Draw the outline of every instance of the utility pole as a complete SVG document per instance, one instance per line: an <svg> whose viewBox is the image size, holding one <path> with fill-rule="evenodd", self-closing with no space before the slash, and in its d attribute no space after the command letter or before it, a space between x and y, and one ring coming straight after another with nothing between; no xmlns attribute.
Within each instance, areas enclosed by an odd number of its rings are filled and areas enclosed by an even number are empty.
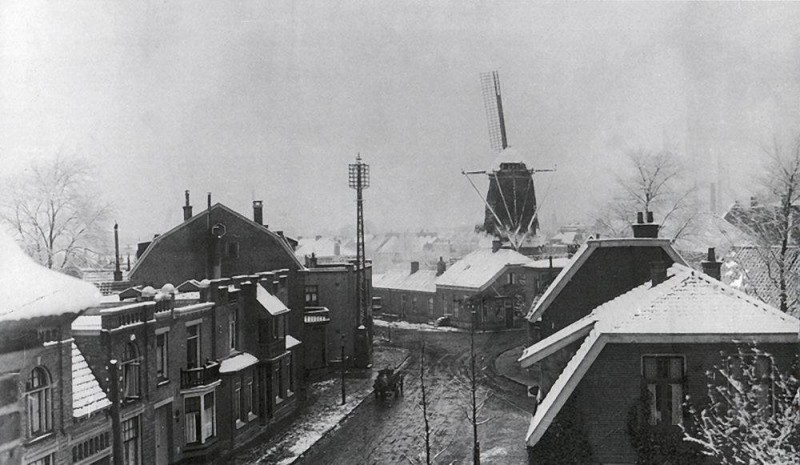
<svg viewBox="0 0 800 465"><path fill-rule="evenodd" d="M109 361L108 371L110 384L109 395L111 403L112 434L113 438L113 465L123 465L124 461L121 428L119 391L119 381L118 362L115 358Z"/></svg>
<svg viewBox="0 0 800 465"><path fill-rule="evenodd" d="M345 350L345 336L343 333L341 336L341 403L343 406L346 402L345 379L345 367L346 363Z"/></svg>
<svg viewBox="0 0 800 465"><path fill-rule="evenodd" d="M354 348L355 366L365 368L371 365L372 355L372 319L366 301L368 291L367 287L363 209L363 190L368 188L370 184L369 173L369 165L363 163L359 153L354 164L349 164L349 186L357 191L357 232L356 285L357 307L356 336L353 342Z"/></svg>
<svg viewBox="0 0 800 465"><path fill-rule="evenodd" d="M472 319L470 338L471 377L472 412L473 440L474 444L473 455L473 463L476 465L480 465L480 446L478 438L477 421L476 383L475 364L475 353L474 344L475 324L477 315L475 311L471 311Z"/></svg>

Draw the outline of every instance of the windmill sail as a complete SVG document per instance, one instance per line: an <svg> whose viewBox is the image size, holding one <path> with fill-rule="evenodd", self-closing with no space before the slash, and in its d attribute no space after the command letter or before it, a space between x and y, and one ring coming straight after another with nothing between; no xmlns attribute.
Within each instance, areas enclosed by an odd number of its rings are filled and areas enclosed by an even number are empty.
<svg viewBox="0 0 800 465"><path fill-rule="evenodd" d="M480 78L484 104L488 125L490 145L494 151L499 152L508 147L502 103L499 75L497 71L493 71L488 73L481 73Z"/></svg>

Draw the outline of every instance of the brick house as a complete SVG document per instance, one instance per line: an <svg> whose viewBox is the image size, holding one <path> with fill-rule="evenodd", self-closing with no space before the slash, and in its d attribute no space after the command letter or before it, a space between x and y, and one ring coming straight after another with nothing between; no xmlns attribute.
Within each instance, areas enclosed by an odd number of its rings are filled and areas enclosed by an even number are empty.
<svg viewBox="0 0 800 465"><path fill-rule="evenodd" d="M552 385L543 387L543 396L532 418L526 439L530 464L549 463L548 455L559 443L557 430L579 424L580 434L573 429L568 441L580 445L591 463L608 464L629 464L640 463L630 435L639 428L649 434L680 439L680 427L688 418L684 400L688 397L691 402L704 402L710 380L707 373L720 364L741 362L737 344L754 344L773 355L777 366L766 366L765 370L789 371L798 354L800 321L684 265L676 264L668 269L661 267L655 268L651 280L617 296L591 310L588 314L561 328L525 350L520 360L523 368L565 352L570 355ZM712 275L719 272L719 262L707 262ZM674 459L669 452L660 459L666 463ZM769 392L769 377L765 377L764 392Z"/></svg>
<svg viewBox="0 0 800 465"><path fill-rule="evenodd" d="M351 360L355 360L354 341L356 329L361 323L359 319L356 287L357 281L357 272L355 262L338 262L331 260L319 264L315 256L306 258L305 285L304 327L305 335L305 367L308 372L318 372L332 367L332 362L341 360L341 346L344 341L345 357ZM371 346L371 310L368 305L371 301L372 265L368 260L365 271L367 282L366 295L367 309L366 317Z"/></svg>
<svg viewBox="0 0 800 465"><path fill-rule="evenodd" d="M0 233L0 278L3 284L0 294L0 428L0 463L11 465L110 464L111 447L110 438L111 425L108 414L109 401L73 340L70 328L72 321L86 308L97 304L101 295L93 285L46 269L34 263L7 237Z"/></svg>
<svg viewBox="0 0 800 465"><path fill-rule="evenodd" d="M501 248L496 243L492 249L480 249L469 254L458 261L436 279L436 293L433 319L448 315L454 325L469 328L472 323L472 310L476 312L476 324L478 328L487 330L520 327L523 323L525 314L545 286L567 261L566 259L542 260L534 260L513 250Z"/></svg>
<svg viewBox="0 0 800 465"><path fill-rule="evenodd" d="M288 270L280 270L198 282L199 292L182 295L169 283L157 292L151 288L143 288L138 299L99 307L76 319L72 326L76 341L93 371L99 375L103 389L110 393L109 360L119 360L119 389L122 450L128 464L147 464L192 463L212 459L266 431L271 425L290 415L298 406L297 393L302 389L300 340L292 336L288 323L293 312L286 304L289 295Z"/></svg>
<svg viewBox="0 0 800 465"><path fill-rule="evenodd" d="M421 323L428 322L433 319L436 293L435 279L442 274L446 268L444 261L440 258L437 270L421 270L418 262L411 262L410 270L391 270L383 274L373 282L373 293L375 297L380 299L381 313L385 318L397 318L403 320Z"/></svg>

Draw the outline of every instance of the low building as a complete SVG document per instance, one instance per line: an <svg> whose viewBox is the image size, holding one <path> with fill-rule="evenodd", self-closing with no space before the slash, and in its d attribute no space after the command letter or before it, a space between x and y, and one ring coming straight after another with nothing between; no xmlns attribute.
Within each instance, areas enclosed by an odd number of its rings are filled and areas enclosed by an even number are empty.
<svg viewBox="0 0 800 465"><path fill-rule="evenodd" d="M354 261L317 263L316 257L308 257L306 262L305 281L305 297L304 318L306 343L305 352L305 367L309 373L325 371L341 361L343 347L345 357L351 361L357 358L354 348L355 335L362 324L367 328L367 335L370 347L372 343L372 321L371 310L372 266L368 260L365 271L367 283L365 301L365 315L361 316L358 311L357 284L357 269Z"/></svg>
<svg viewBox="0 0 800 465"><path fill-rule="evenodd" d="M410 269L406 270L392 270L385 273L373 281L373 295L381 300L381 315L385 318L403 320L422 323L431 321L434 316L434 307L436 292L435 280L445 271L446 265L441 257L437 270L430 270L420 269L419 262L411 262Z"/></svg>
<svg viewBox="0 0 800 465"><path fill-rule="evenodd" d="M742 362L738 344L754 344L774 357L775 367L765 358L757 360L766 374L775 369L788 373L797 354L800 321L684 265L675 264L668 268L656 267L650 280L614 297L525 350L520 360L523 368L566 353L566 361L552 384L541 389L543 397L531 420L526 439L531 464L553 463L553 456L568 448L579 448L585 463L642 464L631 435L648 435L668 444L683 444L681 425L690 418L683 400L687 398L699 409L705 401L711 381L708 375L715 367ZM678 448L663 447L658 463L677 463ZM591 295L596 284L584 281L573 285ZM616 273L617 263L608 261L602 271ZM719 263L708 262L711 274L719 271ZM769 392L770 379L767 375L763 392ZM556 289L556 297L568 291L563 287Z"/></svg>
<svg viewBox="0 0 800 465"><path fill-rule="evenodd" d="M32 262L10 238L0 232L0 279L3 284L0 290L0 406L0 463L10 465L109 464L111 455L111 424L108 413L110 401L100 387L95 373L87 367L83 355L73 340L70 325L80 312L98 303L101 295L93 285L44 268Z"/></svg>
<svg viewBox="0 0 800 465"><path fill-rule="evenodd" d="M292 334L288 324L293 312L286 304L289 295L288 270L282 270L197 282L198 291L182 295L170 283L158 290L143 288L137 299L93 308L75 320L72 327L76 343L91 370L100 377L102 389L112 395L118 393L122 443L126 464L150 464L193 463L211 460L267 431L269 427L294 412L298 405L297 397L302 389L300 340ZM119 383L113 383L111 359L118 360Z"/></svg>

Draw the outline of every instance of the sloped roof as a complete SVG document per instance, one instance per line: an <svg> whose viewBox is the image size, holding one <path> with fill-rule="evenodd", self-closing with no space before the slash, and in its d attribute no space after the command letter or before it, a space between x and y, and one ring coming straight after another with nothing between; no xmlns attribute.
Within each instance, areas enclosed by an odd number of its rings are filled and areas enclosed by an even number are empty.
<svg viewBox="0 0 800 465"><path fill-rule="evenodd" d="M298 245L294 253L299 259L313 254L317 257L350 256L356 256L356 251L344 245L338 239L329 237L309 237L298 239ZM340 247L339 254L334 254L337 242Z"/></svg>
<svg viewBox="0 0 800 465"><path fill-rule="evenodd" d="M436 270L425 270L421 269L412 274L407 270L391 270L381 275L376 275L373 279L373 288L393 289L409 291L435 293L436 289L435 282L437 277Z"/></svg>
<svg viewBox="0 0 800 465"><path fill-rule="evenodd" d="M645 238L622 238L618 239L591 239L586 241L572 257L538 301L533 304L527 318L531 322L536 321L545 311L588 259L597 249L607 247L661 247L675 263L686 264L682 257L673 249L668 239Z"/></svg>
<svg viewBox="0 0 800 465"><path fill-rule="evenodd" d="M682 265L673 265L666 281L654 287L648 282L598 307L587 316L525 350L519 360L523 367L530 365L552 353L585 336L584 341L543 400L532 420L526 439L529 447L537 443L606 343L669 343L744 342L800 342L800 321L768 305L716 280Z"/></svg>
<svg viewBox="0 0 800 465"><path fill-rule="evenodd" d="M540 269L549 269L551 262L549 258L547 259L542 259L532 260L524 265L523 266L527 268ZM562 269L569 265L571 259L567 257L554 257L552 260L552 265L554 269Z"/></svg>
<svg viewBox="0 0 800 465"><path fill-rule="evenodd" d="M24 253L12 238L0 230L0 314L0 322L6 321L25 320L38 317L56 316L70 314L76 314L85 309L96 305L100 302L101 292L92 284L46 268L36 263Z"/></svg>
<svg viewBox="0 0 800 465"><path fill-rule="evenodd" d="M504 270L507 265L521 265L529 263L531 259L513 250L507 249L500 249L493 253L491 249L479 249L467 255L455 263L434 281L437 286L442 286L482 290L491 284Z"/></svg>
<svg viewBox="0 0 800 465"><path fill-rule="evenodd" d="M725 258L723 263L721 277L724 282L748 294L776 307L780 306L780 283L779 279L780 247L739 247L732 250ZM787 303L790 313L800 318L800 247L790 247L787 251L786 260L786 271Z"/></svg>
<svg viewBox="0 0 800 465"><path fill-rule="evenodd" d="M112 405L106 394L102 389L77 345L73 341L72 346L72 385L73 407L73 417L78 418L90 415L95 412Z"/></svg>
<svg viewBox="0 0 800 465"><path fill-rule="evenodd" d="M244 352L231 357L230 357L222 361L219 369L219 373L228 373L237 372L249 367L258 363L258 358L248 353Z"/></svg>
<svg viewBox="0 0 800 465"><path fill-rule="evenodd" d="M292 336L287 334L285 340L285 350L289 350L298 345L301 344L301 341L297 339Z"/></svg>
<svg viewBox="0 0 800 465"><path fill-rule="evenodd" d="M270 293L259 283L257 286L257 302L273 316L277 316L289 312L289 310L284 303Z"/></svg>
<svg viewBox="0 0 800 465"><path fill-rule="evenodd" d="M236 211L220 203L216 203L209 208L195 215L181 223L165 233L154 238L140 258L135 263L128 275L134 276L141 263L145 261L150 252L155 249L157 245L166 238L194 222L204 218L212 211L219 209L223 210L235 216L257 230L270 236L275 239L285 251L295 262L300 269L304 269L303 265L295 255L293 250L289 245L288 241L294 241L293 239L283 238L275 232L269 229L265 226L259 224Z"/></svg>

